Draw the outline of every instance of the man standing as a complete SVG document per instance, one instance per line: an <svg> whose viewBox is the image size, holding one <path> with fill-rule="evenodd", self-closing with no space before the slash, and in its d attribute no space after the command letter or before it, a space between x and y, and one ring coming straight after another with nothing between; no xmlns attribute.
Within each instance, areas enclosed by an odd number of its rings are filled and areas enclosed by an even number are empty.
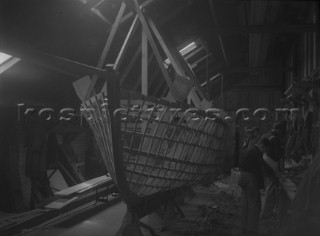
<svg viewBox="0 0 320 236"><path fill-rule="evenodd" d="M271 146L269 139L263 137L257 144L247 150L244 154L240 162L239 169L240 167L240 174L239 183L238 183L242 190L241 210L242 218L242 228L246 235L250 234L250 233L254 234L258 232L259 218L261 208L260 189L264 187L262 171L264 164L263 158L263 153L267 152Z"/></svg>
<svg viewBox="0 0 320 236"><path fill-rule="evenodd" d="M271 144L271 148L266 161L268 165L265 169L266 177L266 195L264 207L261 215L263 219L268 219L272 217L274 208L276 203L276 197L278 189L279 183L279 171L283 169L283 149L282 145L283 143L283 139L285 135L285 126L281 123L275 123L271 132L264 137L269 139Z"/></svg>
<svg viewBox="0 0 320 236"><path fill-rule="evenodd" d="M245 140L243 145L242 146L243 149L248 149L252 147L258 142L261 137L261 133L259 128L257 127L250 127L245 130L247 136Z"/></svg>

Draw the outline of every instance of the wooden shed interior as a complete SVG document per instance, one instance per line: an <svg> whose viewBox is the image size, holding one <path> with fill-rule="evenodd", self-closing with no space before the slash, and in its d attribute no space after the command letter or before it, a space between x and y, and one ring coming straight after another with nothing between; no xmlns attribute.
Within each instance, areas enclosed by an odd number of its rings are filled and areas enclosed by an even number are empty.
<svg viewBox="0 0 320 236"><path fill-rule="evenodd" d="M106 169L93 133L81 112L81 104L102 91L106 91L106 68L114 68L121 89L148 96L190 105L200 109L217 108L226 125L225 155L220 174L233 175L233 170L238 166L248 127L258 127L262 133L267 133L276 120L290 120L294 111L299 110L300 127L307 127L306 133L299 133L294 124L287 121L286 158L294 161L314 162L319 152L319 117L320 61L319 6L318 1L263 0L63 0L1 0L0 6L0 212L18 213L32 211L37 215L32 219L40 224L39 218L44 209L49 215L47 205L62 197L67 203L55 207L65 213L69 203L73 202L72 210L100 196L96 185L101 183L108 193L117 191ZM12 218L0 222L0 234L11 235L27 229L31 219L22 219L14 224ZM69 193L64 192L60 195L55 193L96 178L89 197L66 197Z"/></svg>

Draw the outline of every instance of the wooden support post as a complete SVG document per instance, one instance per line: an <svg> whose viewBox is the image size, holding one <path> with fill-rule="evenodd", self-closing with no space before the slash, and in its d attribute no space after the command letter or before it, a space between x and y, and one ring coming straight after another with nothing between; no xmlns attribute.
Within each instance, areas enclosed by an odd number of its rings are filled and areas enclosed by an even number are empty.
<svg viewBox="0 0 320 236"><path fill-rule="evenodd" d="M140 45L142 44L140 44L131 60L126 68L126 69L123 73L120 78L120 85L122 85L124 81L133 67L137 60L139 55L140 55L142 46Z"/></svg>
<svg viewBox="0 0 320 236"><path fill-rule="evenodd" d="M195 106L195 107L200 108L201 108L201 101L195 90L191 90L188 96L191 101L192 101Z"/></svg>
<svg viewBox="0 0 320 236"><path fill-rule="evenodd" d="M148 94L148 41L147 36L145 32L146 31L142 29L142 54L141 73L141 82L142 80L141 87L141 91L143 95L147 96Z"/></svg>
<svg viewBox="0 0 320 236"><path fill-rule="evenodd" d="M104 64L109 51L114 38L116 33L119 26L120 21L122 17L126 6L125 3L122 2L122 3L115 21L113 25L106 44L101 55L97 66L98 68L102 68ZM94 74L92 78L92 80L85 97L86 100L90 97L98 78L98 75Z"/></svg>
<svg viewBox="0 0 320 236"><path fill-rule="evenodd" d="M107 86L108 110L110 117L111 127L112 143L112 147L114 158L114 166L116 175L117 185L119 187L119 191L121 195L123 200L127 203L135 200L130 191L129 187L124 170L123 165L122 151L121 128L121 123L120 119L119 114L114 114L114 111L120 107L120 91L119 80L116 75L115 71L111 67L107 67L107 80L106 78Z"/></svg>
<svg viewBox="0 0 320 236"><path fill-rule="evenodd" d="M117 72L121 64L124 57L124 55L128 47L129 42L133 36L137 28L138 24L138 16L136 16L133 21L131 26L129 30L125 40L120 51L116 60L114 64L114 70Z"/></svg>
<svg viewBox="0 0 320 236"><path fill-rule="evenodd" d="M160 33L153 22L150 18L148 18L148 22L157 39L160 44L166 55L169 59L171 63L177 74L181 76L186 77L186 75L182 67L174 57L170 50L166 44Z"/></svg>
<svg viewBox="0 0 320 236"><path fill-rule="evenodd" d="M121 24L128 20L129 19L136 14L132 13L134 12L130 12L126 14L122 19L120 23ZM142 3L140 8L145 7L146 7L154 1L155 0L147 0Z"/></svg>
<svg viewBox="0 0 320 236"><path fill-rule="evenodd" d="M125 0L126 3L133 6L134 10L137 14L138 16L142 26L146 33L151 47L153 51L158 63L165 80L167 83L174 96L177 96L178 93L165 67L164 68L164 63L162 59L161 55L154 39L152 35L152 33L143 14L137 1L138 0Z"/></svg>
<svg viewBox="0 0 320 236"><path fill-rule="evenodd" d="M138 80L138 81L132 90L133 91L137 91L140 86L141 86L142 82L142 80ZM151 62L154 58L154 56L151 51L150 53L148 53L148 64L149 66ZM148 89L150 86L149 87L150 78L149 80L150 76L148 76L148 77L147 81L148 79L147 85L148 83ZM139 78L143 78L142 77L141 73Z"/></svg>
<svg viewBox="0 0 320 236"><path fill-rule="evenodd" d="M204 91L201 87L199 82L191 68L189 64L188 64L177 50L175 50L171 51L175 54L175 57L179 62L183 68L186 74L193 83L195 88L199 94L201 100L204 99L205 99L209 100L208 96L204 93Z"/></svg>
<svg viewBox="0 0 320 236"><path fill-rule="evenodd" d="M171 47L165 43L160 33L153 22L150 18L148 18L148 22L150 26L158 40L161 46L165 52L174 68L177 73L178 74L186 78L187 76L192 81L194 85L201 97L201 99L205 98L208 99L202 89L197 78L196 77L190 67L181 55L177 50L176 48Z"/></svg>

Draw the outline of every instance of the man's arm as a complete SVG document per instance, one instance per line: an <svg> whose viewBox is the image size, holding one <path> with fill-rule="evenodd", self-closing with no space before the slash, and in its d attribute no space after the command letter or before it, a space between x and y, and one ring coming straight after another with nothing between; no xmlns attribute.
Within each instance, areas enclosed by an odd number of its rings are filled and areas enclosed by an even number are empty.
<svg viewBox="0 0 320 236"><path fill-rule="evenodd" d="M282 148L281 140L277 137L273 136L270 140L272 147L272 153L273 155L271 157L273 160L278 162L283 157Z"/></svg>
<svg viewBox="0 0 320 236"><path fill-rule="evenodd" d="M267 153L263 153L263 159L268 166L274 171L276 176L281 180L282 178L282 176L279 170L279 163L275 161L269 156L268 155Z"/></svg>

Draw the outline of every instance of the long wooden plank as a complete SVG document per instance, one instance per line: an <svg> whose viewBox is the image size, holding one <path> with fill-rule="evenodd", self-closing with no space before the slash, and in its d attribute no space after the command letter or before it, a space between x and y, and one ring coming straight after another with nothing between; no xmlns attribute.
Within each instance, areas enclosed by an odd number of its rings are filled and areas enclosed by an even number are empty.
<svg viewBox="0 0 320 236"><path fill-rule="evenodd" d="M136 29L138 25L138 18L137 15L133 21L128 33L116 60L114 64L113 69L116 71L118 71L121 64L124 58L124 55L128 48L130 39L132 38ZM125 72L122 75L120 79L120 84L121 86L123 82L132 68L136 60L140 53L141 47L140 45L140 48L137 50L129 64L126 68ZM101 90L101 92L107 91L106 90L106 82Z"/></svg>
<svg viewBox="0 0 320 236"><path fill-rule="evenodd" d="M92 10L91 11L95 13L99 18L109 25L112 25L112 23L100 12L101 11L94 7L90 9Z"/></svg>
<svg viewBox="0 0 320 236"><path fill-rule="evenodd" d="M84 6L89 9L93 8L93 7L97 6L103 2L103 0L90 0L85 2L84 1Z"/></svg>
<svg viewBox="0 0 320 236"><path fill-rule="evenodd" d="M248 73L253 72L257 73L272 72L288 72L293 71L293 68L291 67L279 67L281 66L275 67L275 66L273 67L267 66L265 67L236 67L224 70L224 73L230 74L237 73Z"/></svg>
<svg viewBox="0 0 320 236"><path fill-rule="evenodd" d="M218 37L221 49L221 50L223 54L224 59L227 66L228 67L230 66L229 61L226 54L224 44L221 36L218 32ZM213 20L216 27L218 27L218 24L214 8L213 3L213 2L209 0L210 9L212 14Z"/></svg>
<svg viewBox="0 0 320 236"><path fill-rule="evenodd" d="M181 55L176 49L171 47L165 43L158 30L152 20L149 17L148 21L159 42L170 60L172 64L178 73L180 71L181 75L184 77L188 76L190 79L194 84L194 85L201 97L201 99L206 98L207 100L207 98L197 79L185 60L183 59Z"/></svg>
<svg viewBox="0 0 320 236"><path fill-rule="evenodd" d="M142 44L140 44L136 51L131 60L126 68L126 69L122 74L120 78L120 86L121 86L128 75L133 67L137 60L139 55L140 55L142 46L140 45Z"/></svg>
<svg viewBox="0 0 320 236"><path fill-rule="evenodd" d="M83 190L83 189L87 189L91 187L111 181L111 178L106 176L101 176L84 182L73 186L69 188L59 191L54 194L57 196L62 196L66 197Z"/></svg>
<svg viewBox="0 0 320 236"><path fill-rule="evenodd" d="M79 99L83 102L85 102L85 98L87 91L88 87L90 86L91 80L89 76L87 75L73 82L73 86Z"/></svg>
<svg viewBox="0 0 320 236"><path fill-rule="evenodd" d="M120 193L124 201L128 204L132 201L136 200L130 191L128 183L126 178L124 165L123 160L123 156L121 134L121 123L119 115L115 115L114 111L120 107L120 81L117 77L116 72L112 69L107 67L107 95L109 108L108 110L110 117L111 128L112 142L112 150L114 157L113 159L114 163L114 168L116 177L117 185L119 188Z"/></svg>
<svg viewBox="0 0 320 236"><path fill-rule="evenodd" d="M157 28L153 22L150 18L148 18L148 22L157 39L160 44L166 55L169 59L171 63L177 74L178 74L181 76L186 77L186 75L181 65L177 62L172 53L171 53L164 40Z"/></svg>
<svg viewBox="0 0 320 236"><path fill-rule="evenodd" d="M277 34L296 33L315 32L319 32L319 30L316 25L317 24L307 24L285 25L260 25L238 26L220 26L215 29L214 28L214 32L221 34L229 35L232 34L257 34L264 33Z"/></svg>
<svg viewBox="0 0 320 236"><path fill-rule="evenodd" d="M118 55L113 67L115 71L119 71L118 70L123 60L125 52L127 51L129 44L129 43L135 32L137 28L138 24L138 16L136 16L133 21L127 35L125 40Z"/></svg>
<svg viewBox="0 0 320 236"><path fill-rule="evenodd" d="M126 7L125 3L122 2L118 13L114 23L112 27L106 44L100 57L97 67L100 68L104 65L105 60L115 36L119 26L120 21L122 17Z"/></svg>
<svg viewBox="0 0 320 236"><path fill-rule="evenodd" d="M130 12L126 14L122 19L120 23L122 24L123 23L129 19L136 14L132 13L134 12ZM146 7L154 1L155 0L147 0L145 1L141 4L140 8L142 8Z"/></svg>
<svg viewBox="0 0 320 236"><path fill-rule="evenodd" d="M18 58L13 57L11 58L0 65L0 74L2 73L11 67L15 64L21 60Z"/></svg>
<svg viewBox="0 0 320 236"><path fill-rule="evenodd" d="M178 59L186 72L187 76L189 77L191 81L193 81L196 91L199 93L201 101L203 99L205 99L209 100L209 99L200 85L199 81L198 80L192 70L189 64L184 60L180 54L179 52L179 56L177 51L173 51L174 54L178 54L176 55L177 61Z"/></svg>
<svg viewBox="0 0 320 236"><path fill-rule="evenodd" d="M103 66L115 36L119 26L120 21L123 15L126 5L123 1L118 12L118 13L115 21L113 25L107 41L99 60L97 67L100 68L104 67ZM98 78L98 75L94 74L92 78L92 80L85 97L86 100L90 97Z"/></svg>
<svg viewBox="0 0 320 236"><path fill-rule="evenodd" d="M57 199L56 201L52 202L45 206L46 209L61 209L71 203L78 199L78 197L74 197L72 198L65 198Z"/></svg>
<svg viewBox="0 0 320 236"><path fill-rule="evenodd" d="M221 74L222 73L219 73L213 76L209 79L210 81L210 82L215 79L219 77ZM201 86L205 86L207 83L207 81L206 81L202 83Z"/></svg>
<svg viewBox="0 0 320 236"><path fill-rule="evenodd" d="M199 97L195 91L196 90L191 90L188 97L189 97L192 102L194 103L195 107L200 108L201 108L201 99L200 101Z"/></svg>
<svg viewBox="0 0 320 236"><path fill-rule="evenodd" d="M142 53L141 62L142 60L141 67L141 93L146 96L148 95L148 41L147 36L144 29L142 32Z"/></svg>
<svg viewBox="0 0 320 236"><path fill-rule="evenodd" d="M191 71L189 66L183 65L188 63L182 58L181 54L177 52L177 50L171 47L170 47L166 44L157 28L153 22L150 18L148 18L148 22L150 26L158 40L160 44L164 50L170 61L177 73L178 74L184 77L188 76L194 84L197 89L198 93L203 97L201 98L205 98L205 95L198 81L195 77L194 73Z"/></svg>
<svg viewBox="0 0 320 236"><path fill-rule="evenodd" d="M164 66L162 58L158 48L157 47L156 43L152 35L152 33L144 16L137 1L135 0L125 0L125 2L130 4L131 5L133 4L134 9L138 16L142 26L146 33L151 47L156 58L162 73L164 76L164 78L168 85L174 96L177 96L178 92L174 86L172 81L165 67Z"/></svg>
<svg viewBox="0 0 320 236"><path fill-rule="evenodd" d="M197 64L204 60L212 54L210 53L207 54L198 59L194 62L191 64L191 68L195 68L193 67L197 66Z"/></svg>
<svg viewBox="0 0 320 236"><path fill-rule="evenodd" d="M132 90L133 91L137 91L140 85L141 87L142 83L142 80L143 79L139 80L138 81ZM147 65L150 65L151 62L154 58L154 56L152 52L150 52L148 56L148 60L147 64L148 63ZM147 77L148 81L147 84L148 82L148 87L151 87L149 86L150 78L149 80L150 76ZM142 72L140 76L139 78L142 78Z"/></svg>
<svg viewBox="0 0 320 236"><path fill-rule="evenodd" d="M102 69L91 66L64 58L45 53L33 50L29 48L25 45L18 43L10 42L10 43L2 41L3 43L0 44L0 51L9 55L19 58L28 62L34 64L58 71L65 74L78 78L87 74L96 74L100 76L105 76L106 71Z"/></svg>
<svg viewBox="0 0 320 236"><path fill-rule="evenodd" d="M191 52L192 53L189 53L183 57L186 59L186 60L190 58L198 53L203 50L204 50L206 49L202 46L199 47Z"/></svg>

